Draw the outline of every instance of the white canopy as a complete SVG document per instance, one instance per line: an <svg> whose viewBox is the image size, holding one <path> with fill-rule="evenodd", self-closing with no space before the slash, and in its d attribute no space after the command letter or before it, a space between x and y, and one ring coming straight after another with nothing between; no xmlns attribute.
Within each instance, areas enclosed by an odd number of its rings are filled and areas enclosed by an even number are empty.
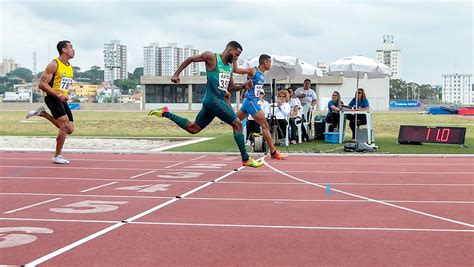
<svg viewBox="0 0 474 267"><path fill-rule="evenodd" d="M386 76L391 76L392 73L390 68L383 64L377 62L373 59L367 57L361 56L353 56L349 57L342 58L330 64L328 68L328 75L341 75L345 77L352 78L364 78L366 74L368 79L377 78L383 78Z"/></svg>

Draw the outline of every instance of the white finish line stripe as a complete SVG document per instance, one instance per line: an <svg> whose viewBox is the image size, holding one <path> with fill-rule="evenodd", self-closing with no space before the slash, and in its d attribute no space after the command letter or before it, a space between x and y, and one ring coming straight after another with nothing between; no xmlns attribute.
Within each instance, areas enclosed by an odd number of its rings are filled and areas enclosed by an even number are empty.
<svg viewBox="0 0 474 267"><path fill-rule="evenodd" d="M55 201L60 199L62 198L55 198L53 199L52 199L45 201L34 204L20 208L12 210L5 212L4 213L4 214L8 214L23 210L33 207L41 205L47 203Z"/></svg>
<svg viewBox="0 0 474 267"><path fill-rule="evenodd" d="M115 184L118 182L112 182L110 183L104 184L102 185L87 189L80 191L81 193L86 192L87 192L97 189L108 186L109 185Z"/></svg>
<svg viewBox="0 0 474 267"><path fill-rule="evenodd" d="M427 213L397 205L378 200L354 194L344 191L333 188L331 188L331 191L338 192L342 194L351 196L356 198L368 200L374 202L392 207L415 213L421 215L453 223L474 228L474 225L467 223L447 218ZM269 164L265 162L268 167L276 172L295 180L311 185L326 189L325 185L309 182L286 173L275 168Z"/></svg>
<svg viewBox="0 0 474 267"><path fill-rule="evenodd" d="M185 162L181 162L165 167L165 169L167 169L180 165L184 163Z"/></svg>
<svg viewBox="0 0 474 267"><path fill-rule="evenodd" d="M132 179L142 176L152 173L157 172L155 171L149 171L144 173L143 173L129 177L129 179Z"/></svg>
<svg viewBox="0 0 474 267"><path fill-rule="evenodd" d="M113 225L100 231L90 235L66 246L50 253L25 265L26 266L35 266L44 262L65 252L74 248L95 238L105 234L113 230L136 220L153 212L171 204L181 199L190 194L215 183L216 182L225 178L226 177L236 173L245 167L241 167L236 171L234 170L218 178L211 182L206 183L206 184L195 189L189 191L177 197L171 199L161 204L147 210L139 214L129 218L119 223ZM259 158L263 160L264 156Z"/></svg>
<svg viewBox="0 0 474 267"><path fill-rule="evenodd" d="M205 157L207 156L202 156L195 158L191 159L191 161L194 161Z"/></svg>

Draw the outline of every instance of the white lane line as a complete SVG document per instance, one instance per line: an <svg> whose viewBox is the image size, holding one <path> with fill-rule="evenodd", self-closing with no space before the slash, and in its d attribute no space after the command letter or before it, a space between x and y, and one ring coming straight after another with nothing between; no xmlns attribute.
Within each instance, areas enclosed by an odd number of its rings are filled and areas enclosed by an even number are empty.
<svg viewBox="0 0 474 267"><path fill-rule="evenodd" d="M454 229L432 228L394 228L386 227L388 228L366 227L337 227L301 226L296 226L274 225L257 225L235 224L218 224L186 223L160 222L132 222L132 224L162 225L183 226L211 227L224 227L247 228L259 228L282 229L293 229L316 230L351 230L374 231L409 231L432 232L465 232L470 233L474 232L474 230L462 229Z"/></svg>
<svg viewBox="0 0 474 267"><path fill-rule="evenodd" d="M228 201L269 201L273 202L277 201L296 202L370 202L372 201L366 200L333 199L276 199L263 198L259 199L251 198L223 198L187 197L186 200L205 200ZM122 195L95 195L73 194L49 193L27 193L23 192L15 193L9 192L11 193L0 193L0 196L4 195L7 196L50 196L73 197L89 197L112 198L125 198L148 199L168 199L172 196L144 196ZM474 201L450 200L379 200L381 201L391 203L420 203L443 204L474 204Z"/></svg>
<svg viewBox="0 0 474 267"><path fill-rule="evenodd" d="M129 177L129 179L132 179L142 176L152 173L157 172L155 171L149 171L144 173L143 173Z"/></svg>
<svg viewBox="0 0 474 267"><path fill-rule="evenodd" d="M32 221L51 222L64 222L83 223L101 223L114 224L122 222L120 221L116 221L96 220L85 220L75 219L71 220L65 219L58 219L38 218L13 218L3 217L5 218L0 218L1 221Z"/></svg>
<svg viewBox="0 0 474 267"><path fill-rule="evenodd" d="M195 158L191 159L191 161L194 161L205 157L207 156L202 156Z"/></svg>
<svg viewBox="0 0 474 267"><path fill-rule="evenodd" d="M350 193L346 191L339 190L334 188L331 188L332 191L358 198L363 199L374 202L392 207L411 212L421 215L433 218L440 220L449 222L473 228L474 225L467 223L447 218L416 210L393 204L363 196ZM276 172L295 180L311 185L326 189L326 186L319 184L310 182L296 177L279 170L275 168L269 164L265 162L268 167Z"/></svg>
<svg viewBox="0 0 474 267"><path fill-rule="evenodd" d="M81 193L86 192L87 192L97 189L108 186L109 185L115 184L118 182L112 182L105 184L91 188L80 191Z"/></svg>
<svg viewBox="0 0 474 267"><path fill-rule="evenodd" d="M281 202L350 202L370 202L372 201L359 199L360 200L338 199L267 199L263 198L259 199L251 198L217 198L209 197L211 198L199 197L190 197L186 200L193 200L216 201L258 201ZM382 201L392 203L418 203L441 204L474 204L474 201L450 201L434 200L436 201L428 200L380 200Z"/></svg>
<svg viewBox="0 0 474 267"><path fill-rule="evenodd" d="M18 193L0 193L0 195L11 195L15 196L17 195L38 196L53 196L74 197L89 197L118 198L128 198L147 199L168 199L173 196L144 196L122 195L96 195L74 194L69 194L53 193L55 194L47 193L43 193L22 192Z"/></svg>
<svg viewBox="0 0 474 267"><path fill-rule="evenodd" d="M467 187L470 186L474 186L474 184L466 183L458 183L454 184L444 183L438 183L404 184L380 183L349 183L341 182L319 181L313 181L316 183L336 185L343 185L366 186L459 186L463 186ZM80 177L49 177L33 176L29 177L23 176L0 176L0 179L20 179L43 180L72 180L95 181L108 181L112 180L119 181L129 181L130 178L102 178ZM243 182L233 181L224 181L223 184L246 184L251 185L255 184L270 185L305 185L300 182L257 182L247 181ZM203 180L176 180L172 182L181 183L203 183L208 182ZM158 182L169 182L169 180L153 179L138 179L134 181L140 181L147 182L151 181ZM139 176L154 172L154 171L143 174Z"/></svg>
<svg viewBox="0 0 474 267"><path fill-rule="evenodd" d="M264 228L289 230L293 229L314 230L348 230L371 231L409 231L432 232L452 232L469 233L474 232L474 230L462 229L425 228L390 228L368 227L335 227L327 226L323 227L317 226L295 226L273 225L257 225L235 224L214 224L192 223L157 222L148 222L129 222L130 224L149 225L183 226L198 227L206 227L251 228ZM0 218L1 221L31 221L54 222L88 223L122 223L118 221L88 220L78 220L56 219L21 218Z"/></svg>
<svg viewBox="0 0 474 267"><path fill-rule="evenodd" d="M20 208L4 212L4 214L8 214L23 210L33 207L41 205L47 203L51 202L62 199L60 198L56 198L52 199L45 201L34 204Z"/></svg>
<svg viewBox="0 0 474 267"><path fill-rule="evenodd" d="M185 162L181 162L165 167L165 169L167 169L180 165L184 163Z"/></svg>
<svg viewBox="0 0 474 267"><path fill-rule="evenodd" d="M406 174L429 175L442 175L444 176L449 174L456 175L472 175L472 172L468 171L458 171L460 172L452 171L441 172L439 171L430 172L420 171L378 171L362 170L358 170L357 173L360 174ZM80 167L68 166L67 170L114 170L118 171L131 170L136 170L141 171L146 170L150 170L151 168L116 168L86 167ZM342 174L340 173L354 174L354 170L310 170L306 171L298 170L294 170L290 171L287 171L287 173L308 173L312 174L319 173L325 174L329 173L333 173ZM53 169L58 170L58 166L1 166L0 169L5 168L21 168L25 169L29 168L36 169ZM273 173L273 171L253 170L252 169L251 173ZM224 171L231 171L231 169L226 169L214 170L210 169L205 171L213 171L217 172ZM186 168L176 170L183 171L190 171ZM166 169L154 169L155 171L162 170L168 170Z"/></svg>
<svg viewBox="0 0 474 267"><path fill-rule="evenodd" d="M381 162L379 163L368 163L363 165L370 166L435 166L472 166L472 163L448 163L444 162L434 163L391 163ZM78 161L110 162L147 162L158 163L156 162L164 163L168 162L170 163L179 161L177 160L160 160L138 159L99 159L89 158L85 159L77 158L70 158L71 160ZM351 165L360 165L360 162L338 162L333 161L329 162L320 161L312 163L300 162L279 162L279 165ZM3 157L2 160L17 160L40 161L44 161L44 158L27 158ZM225 158L221 157L218 161L236 161L240 157L230 156L226 156ZM204 162L212 163L216 161L209 160ZM180 161L192 161L193 159L189 160L178 160ZM317 158L323 160L326 158Z"/></svg>
<svg viewBox="0 0 474 267"><path fill-rule="evenodd" d="M163 203L149 209L139 214L129 218L119 223L115 224L100 231L83 238L77 241L57 250L50 253L27 264L24 266L35 266L44 262L65 252L74 248L95 238L105 234L128 223L132 222L155 211L160 209L173 203L181 199L190 194L190 192L196 192L197 188L185 193L177 197L171 199ZM212 182L207 183L207 185L210 185L217 181L221 180L226 177L232 174L238 173L239 172L234 170L216 179ZM200 186L198 190L204 188L203 186ZM259 158L263 160L264 156ZM239 170L243 169L245 167L241 167Z"/></svg>

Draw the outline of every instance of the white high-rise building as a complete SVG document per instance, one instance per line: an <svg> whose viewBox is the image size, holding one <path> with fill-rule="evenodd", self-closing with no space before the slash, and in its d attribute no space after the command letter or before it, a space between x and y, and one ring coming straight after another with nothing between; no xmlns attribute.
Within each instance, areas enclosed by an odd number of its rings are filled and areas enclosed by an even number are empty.
<svg viewBox="0 0 474 267"><path fill-rule="evenodd" d="M193 62L188 67L184 69L183 74L185 76L199 76L199 63ZM199 54L199 50L193 48L193 46L189 45L185 45L184 49L183 50L183 60L191 56L197 55Z"/></svg>
<svg viewBox="0 0 474 267"><path fill-rule="evenodd" d="M143 63L144 69L144 76L160 76L161 72L161 60L160 62L161 53L158 43L152 43L148 46L144 46L144 59Z"/></svg>
<svg viewBox="0 0 474 267"><path fill-rule="evenodd" d="M377 62L382 63L386 65L391 68L392 72L391 79L401 79L401 51L395 47L393 39L393 35L383 35L383 45L382 49L376 50L376 58Z"/></svg>
<svg viewBox="0 0 474 267"><path fill-rule="evenodd" d="M474 104L474 92L472 89L471 80L472 74L461 74L455 73L457 74L446 74L442 75L444 80L442 88L442 100L449 103L468 104Z"/></svg>
<svg viewBox="0 0 474 267"><path fill-rule="evenodd" d="M118 79L127 79L127 49L125 45L121 45L119 40L113 40L109 43L104 45L104 82L112 82Z"/></svg>
<svg viewBox="0 0 474 267"><path fill-rule="evenodd" d="M172 76L178 68L181 63L188 57L199 54L199 50L195 49L188 45L183 48L178 47L176 43L169 43L167 46L161 47L156 43L144 47L144 76ZM183 76L199 76L199 63L192 63L180 74Z"/></svg>

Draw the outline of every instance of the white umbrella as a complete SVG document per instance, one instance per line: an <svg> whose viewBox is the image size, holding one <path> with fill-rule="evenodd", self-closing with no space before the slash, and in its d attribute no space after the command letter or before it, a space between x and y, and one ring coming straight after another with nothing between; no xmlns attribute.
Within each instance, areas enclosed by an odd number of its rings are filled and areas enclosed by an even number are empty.
<svg viewBox="0 0 474 267"><path fill-rule="evenodd" d="M317 67L306 62L302 60L298 60L298 64L302 71L302 75L322 77L323 76L323 72L322 69L318 68Z"/></svg>
<svg viewBox="0 0 474 267"><path fill-rule="evenodd" d="M379 63L373 59L367 57L361 56L354 56L350 57L346 57L329 64L328 71L328 75L341 75L345 77L352 78L364 78L366 73L369 79L376 78L383 78L386 76L391 76L392 73L389 67L383 64Z"/></svg>
<svg viewBox="0 0 474 267"><path fill-rule="evenodd" d="M322 78L322 70L308 63L301 60L296 57L288 56L274 55L270 55L272 62L270 70L264 73L265 82L271 84L273 78L277 81L288 79L301 78L307 76L315 75ZM243 67L247 68L259 65L259 59L260 58L256 57L244 63Z"/></svg>
<svg viewBox="0 0 474 267"><path fill-rule="evenodd" d="M342 58L328 65L328 74L333 76L337 75L341 75L345 77L352 78L357 78L356 89L356 93L359 87L359 79L364 78L366 74L368 79L377 78L383 78L392 74L391 69L387 66L378 62L373 59L367 57L361 56L353 56L349 57ZM358 101L357 92L356 94L356 108L358 104L357 101ZM357 113L356 115L356 121L357 119Z"/></svg>

